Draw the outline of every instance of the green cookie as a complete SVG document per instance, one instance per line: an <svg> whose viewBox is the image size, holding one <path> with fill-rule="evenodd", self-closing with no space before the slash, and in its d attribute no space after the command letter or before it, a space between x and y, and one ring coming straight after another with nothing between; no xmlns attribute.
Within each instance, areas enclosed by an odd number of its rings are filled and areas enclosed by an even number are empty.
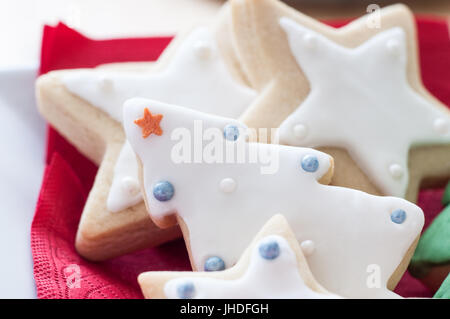
<svg viewBox="0 0 450 319"><path fill-rule="evenodd" d="M433 297L434 298L446 299L450 299L450 274L449 274L442 284L438 291L436 293Z"/></svg>
<svg viewBox="0 0 450 319"><path fill-rule="evenodd" d="M419 241L417 248L409 266L409 270L412 275L418 278L426 276L432 266L450 264L450 204L435 218L431 224L423 234Z"/></svg>
<svg viewBox="0 0 450 319"><path fill-rule="evenodd" d="M446 206L450 204L450 182L449 182L444 192L444 194L442 199L442 203L445 207Z"/></svg>

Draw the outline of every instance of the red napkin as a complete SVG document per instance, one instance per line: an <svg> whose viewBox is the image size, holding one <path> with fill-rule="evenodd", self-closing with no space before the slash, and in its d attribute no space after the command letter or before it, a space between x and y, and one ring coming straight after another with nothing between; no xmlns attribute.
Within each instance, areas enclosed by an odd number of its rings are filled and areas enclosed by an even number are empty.
<svg viewBox="0 0 450 319"><path fill-rule="evenodd" d="M136 280L139 273L149 270L189 270L190 266L184 243L180 240L101 263L89 262L78 255L74 248L75 236L80 216L88 193L93 183L97 169L95 165L87 159L53 129L49 127L46 169L31 231L31 242L34 264L34 273L38 298L143 298ZM91 40L62 24L55 27L46 26L44 30L40 74L53 70L96 66L102 63L130 61L155 61L170 41L171 37L160 37L133 39L121 39L98 41Z"/></svg>
<svg viewBox="0 0 450 319"><path fill-rule="evenodd" d="M97 167L83 156L53 129L49 128L48 134L47 165L31 231L31 241L38 298L143 298L136 280L138 273L150 270L191 270L183 241L179 240L154 248L148 249L100 263L92 263L80 257L74 249L74 241L79 219L88 193L95 177ZM87 38L62 24L55 27L46 26L44 30L40 74L59 69L93 67L101 63L130 61L154 61L170 41L169 37L135 38L95 41ZM422 73L424 82L428 89L445 104L450 105L450 45L447 24L444 20L421 18L418 20ZM442 209L440 202L442 190L427 190L420 193L419 204L425 211L427 225ZM395 291L403 296L431 296L431 292L415 279L406 274ZM337 27L344 23L331 23Z"/></svg>

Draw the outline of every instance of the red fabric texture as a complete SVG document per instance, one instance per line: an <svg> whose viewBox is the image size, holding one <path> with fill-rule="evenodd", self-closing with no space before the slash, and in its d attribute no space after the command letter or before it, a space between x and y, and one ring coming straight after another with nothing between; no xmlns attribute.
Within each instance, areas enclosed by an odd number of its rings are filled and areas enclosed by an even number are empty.
<svg viewBox="0 0 450 319"><path fill-rule="evenodd" d="M31 241L38 298L143 298L136 280L139 273L150 270L190 270L190 265L183 241L179 240L154 248L148 249L100 263L92 263L79 256L74 249L75 236L80 216L88 193L94 180L97 167L82 155L53 129L49 127L46 168L31 230ZM53 27L46 26L44 30L40 74L54 70L85 67L93 67L103 63L130 61L155 61L170 41L171 37L132 38L108 40L92 40L62 24ZM418 30L422 76L425 86L446 105L450 105L450 44L447 23L443 20L427 18L418 18ZM442 190L425 190L420 193L419 204L426 213L426 227L442 209L440 201ZM406 273L395 291L404 297L429 297L433 294L421 283ZM74 282L79 273L80 279L78 287ZM333 26L341 26L344 22L332 22Z"/></svg>
<svg viewBox="0 0 450 319"><path fill-rule="evenodd" d="M97 167L80 153L53 129L49 126L47 149L46 168L31 231L31 242L34 265L34 273L38 298L143 298L137 283L137 274L149 270L190 270L190 265L183 240L179 240L154 248L148 249L100 263L92 263L77 255L74 246L76 230L85 201L95 178ZM130 61L155 61L170 41L172 37L159 37L132 39L122 39L95 41L87 38L63 24L53 27L46 26L44 30L40 73L43 74L52 70L72 68L93 67L103 63ZM78 273L81 277L79 288L74 283Z"/></svg>

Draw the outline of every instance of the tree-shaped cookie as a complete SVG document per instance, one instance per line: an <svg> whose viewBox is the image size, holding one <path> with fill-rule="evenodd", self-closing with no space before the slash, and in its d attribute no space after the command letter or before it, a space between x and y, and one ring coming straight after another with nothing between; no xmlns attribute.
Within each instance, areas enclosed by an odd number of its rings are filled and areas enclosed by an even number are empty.
<svg viewBox="0 0 450 319"><path fill-rule="evenodd" d="M443 211L436 217L420 238L419 242L410 264L409 269L412 275L418 278L435 292L450 272L450 182L446 188L442 201L442 203L445 207Z"/></svg>
<svg viewBox="0 0 450 319"><path fill-rule="evenodd" d="M280 143L291 145L317 148L334 156L336 167L332 184L364 190L370 193L403 197L415 203L419 187L423 181L428 186L448 180L450 176L450 111L426 91L421 81L417 55L417 44L414 17L404 5L391 6L375 12L338 29L326 25L302 14L275 0L232 0L233 27L240 31L235 34L236 49L251 85L262 93L264 97L246 112L245 123L253 127L279 127Z"/></svg>
<svg viewBox="0 0 450 319"><path fill-rule="evenodd" d="M40 77L37 83L37 92L40 111L50 123L54 127L86 156L100 165L96 179L83 212L76 240L77 251L85 257L92 260L101 260L172 239L180 235L178 228L162 231L153 225L146 212L139 186L136 160L131 148L125 141L121 124L123 103L126 99L137 96L154 98L173 103L178 103L207 112L238 118L255 98L256 93L245 85L230 43L229 20L229 12L226 6L212 27L200 27L174 41L156 64L150 67L142 66L135 72L111 70L105 68L57 71Z"/></svg>
<svg viewBox="0 0 450 319"><path fill-rule="evenodd" d="M395 295L387 289L394 287L406 267L423 224L423 212L415 205L401 198L375 196L351 189L326 185L331 179L333 162L329 155L312 149L270 144L247 142L248 131L242 123L236 120L207 114L181 107L144 99L133 99L126 102L124 109L124 126L127 138L142 165L141 185L148 210L157 225L167 227L180 223L194 270L216 270L232 267L258 231L271 216L282 213L288 221L301 245L305 248L311 270L318 282L332 292L345 297L391 297ZM148 135L147 130L140 125L149 112L158 124L149 122L155 133ZM377 280L368 284L368 276Z"/></svg>
<svg viewBox="0 0 450 319"><path fill-rule="evenodd" d="M209 272L147 272L140 275L138 280L144 295L147 299L158 298L201 299L208 298L232 299L239 298L259 298L263 299L272 298L297 298L301 299L338 298L338 296L331 294L316 281L311 272L303 252L285 218L281 215L276 215L270 219L258 233L236 264L231 268L223 271Z"/></svg>

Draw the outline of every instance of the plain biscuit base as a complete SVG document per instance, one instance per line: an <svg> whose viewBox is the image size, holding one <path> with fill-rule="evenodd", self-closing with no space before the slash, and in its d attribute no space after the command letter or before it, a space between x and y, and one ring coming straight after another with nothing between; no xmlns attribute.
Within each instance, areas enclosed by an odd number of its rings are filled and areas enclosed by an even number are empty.
<svg viewBox="0 0 450 319"><path fill-rule="evenodd" d="M181 237L180 228L175 224L167 229L161 229L152 222L143 202L122 211L114 213L107 210L106 203L112 182L114 167L125 139L122 125L101 110L68 91L60 79L69 72L76 72L80 70L64 70L51 72L40 77L36 84L36 91L39 111L54 128L69 141L84 155L95 163L99 165L99 169L82 214L76 239L76 250L84 257L93 261L99 261L122 255L137 250L157 245ZM245 78L242 74L232 48L229 32L229 9L226 5L215 22L214 30L219 46L231 74L241 83L246 83ZM113 70L119 72L157 72L165 67L170 61L177 48L184 40L184 35L173 40L157 62L117 63L98 67L101 69Z"/></svg>
<svg viewBox="0 0 450 319"><path fill-rule="evenodd" d="M315 292L327 295L331 295L331 293L321 286L314 278L310 270L306 260L296 239L285 218L281 215L274 215L265 225L255 237L250 245L243 253L239 261L233 267L223 271L211 272L147 272L139 275L138 280L145 298L150 299L166 299L167 297L164 292L165 284L170 280L182 277L203 277L227 280L234 280L243 276L248 268L250 261L251 253L260 240L270 235L277 235L286 239L290 247L297 256L297 264L300 275L306 286Z"/></svg>
<svg viewBox="0 0 450 319"><path fill-rule="evenodd" d="M378 33L396 26L402 27L406 31L408 51L407 77L412 88L438 107L448 112L447 108L429 93L422 84L418 61L418 51L416 43L416 27L413 15L407 7L399 4L383 8L380 13L380 28L367 28L366 23L367 17L362 17L341 28L336 29L319 22L278 1L272 0L232 0L231 5L234 33L235 48L243 71L246 75L251 86L260 92L262 96L244 115L242 119L249 127L257 127L276 128L295 110L309 94L309 82L297 63L291 52L286 35L278 22L281 17L287 17L326 36L340 45L351 48L359 45ZM416 202L419 189L423 187L432 187L443 186L450 177L450 145L430 145L412 148L409 153L409 183L405 198L412 202ZM378 189L345 150L331 146L316 148L331 155L335 160L336 167L332 184L361 190L376 195L385 195Z"/></svg>

